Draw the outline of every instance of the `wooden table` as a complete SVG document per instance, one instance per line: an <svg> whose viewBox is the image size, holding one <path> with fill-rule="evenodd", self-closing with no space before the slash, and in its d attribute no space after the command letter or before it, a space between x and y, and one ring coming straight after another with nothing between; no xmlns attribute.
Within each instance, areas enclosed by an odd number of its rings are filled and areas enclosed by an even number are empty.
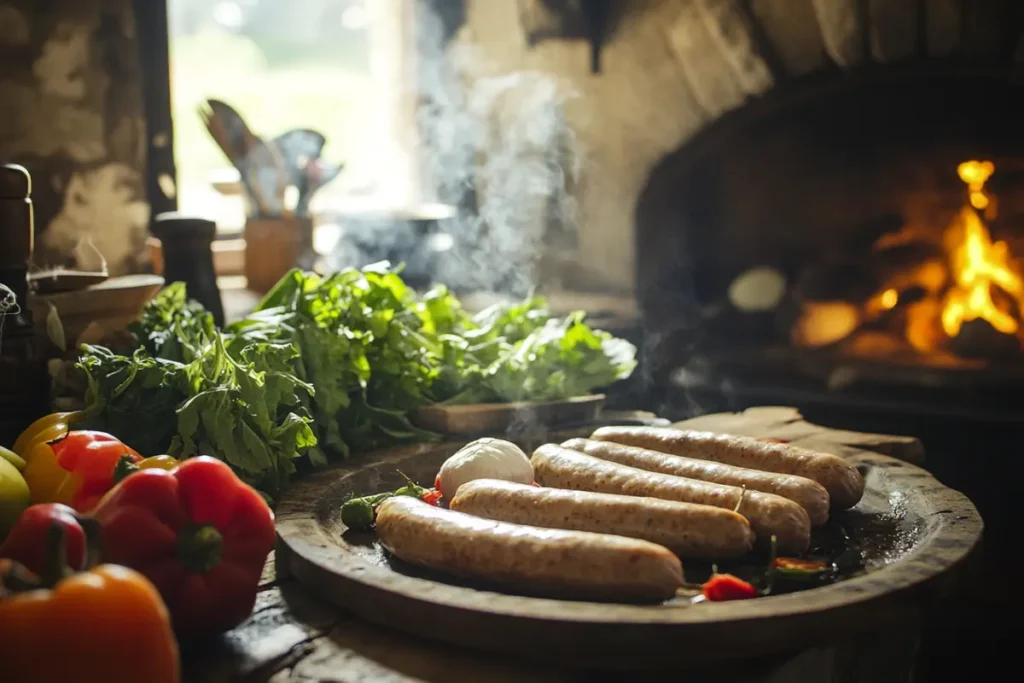
<svg viewBox="0 0 1024 683"><path fill-rule="evenodd" d="M557 664L539 671L537 666L430 642L364 622L321 600L291 578L277 575L272 554L266 566L254 613L248 621L219 639L183 648L185 680L189 682L268 681L275 683L321 681L353 683L358 681L470 683L612 681L631 680L624 674L558 670ZM729 680L780 683L787 681L906 681L917 640L916 623L895 625L890 632L871 634L854 642L834 644L803 652L785 654L767 661L747 662L730 674L721 671L714 679L716 683ZM682 423L685 427L780 439L844 456L860 450L878 452L919 464L924 460L920 443L913 438L858 433L827 429L805 422L794 408L754 408L742 413L704 416Z"/></svg>

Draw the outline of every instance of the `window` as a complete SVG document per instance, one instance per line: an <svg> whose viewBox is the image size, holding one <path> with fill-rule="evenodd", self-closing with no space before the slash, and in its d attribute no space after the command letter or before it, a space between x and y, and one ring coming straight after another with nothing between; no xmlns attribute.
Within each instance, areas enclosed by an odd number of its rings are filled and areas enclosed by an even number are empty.
<svg viewBox="0 0 1024 683"><path fill-rule="evenodd" d="M167 0L168 7L171 86L179 210L215 219L223 236L238 234L245 220L245 204L237 172L203 125L198 109L207 98L219 99L237 109L254 133L267 140L295 128L310 128L325 135L324 161L344 164L344 172L314 196L313 208L366 190L364 166L373 159L374 103L378 101L371 72L371 5L380 0Z"/></svg>

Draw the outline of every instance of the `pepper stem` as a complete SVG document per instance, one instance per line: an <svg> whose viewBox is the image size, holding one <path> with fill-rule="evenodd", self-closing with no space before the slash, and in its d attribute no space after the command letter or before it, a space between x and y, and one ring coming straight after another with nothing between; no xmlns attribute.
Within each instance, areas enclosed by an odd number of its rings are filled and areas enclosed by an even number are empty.
<svg viewBox="0 0 1024 683"><path fill-rule="evenodd" d="M95 518L83 516L77 516L78 521L85 534L86 547L85 560L83 571L88 571L100 563L102 551L101 538L101 533L102 529L100 523Z"/></svg>
<svg viewBox="0 0 1024 683"><path fill-rule="evenodd" d="M52 522L46 533L46 562L40 578L41 587L50 588L54 587L64 578L71 573L67 563L66 542L66 533L63 525L57 522Z"/></svg>
<svg viewBox="0 0 1024 683"><path fill-rule="evenodd" d="M66 542L67 535L65 527L60 523L55 521L47 528L45 542L45 563L43 572L37 577L17 562L12 562L7 571L0 576L0 598L7 592L21 592L42 589L52 589L61 581L75 573L75 569L68 565ZM85 533L86 539L86 563L82 571L90 569L96 565L100 558L100 525L98 521L90 517L75 517Z"/></svg>
<svg viewBox="0 0 1024 683"><path fill-rule="evenodd" d="M179 560L190 571L201 573L208 573L221 562L223 548L223 537L217 528L212 525L192 525L184 528L179 536L178 547Z"/></svg>
<svg viewBox="0 0 1024 683"><path fill-rule="evenodd" d="M137 465L132 457L128 453L120 456L113 470L113 481L115 485L131 474L140 471L141 468Z"/></svg>

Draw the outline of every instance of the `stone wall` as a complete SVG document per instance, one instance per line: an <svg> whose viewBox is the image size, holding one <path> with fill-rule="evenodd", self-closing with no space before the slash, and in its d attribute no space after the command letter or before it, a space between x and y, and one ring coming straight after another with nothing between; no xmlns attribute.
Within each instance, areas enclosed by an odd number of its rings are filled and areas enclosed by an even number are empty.
<svg viewBox="0 0 1024 683"><path fill-rule="evenodd" d="M565 100L565 113L582 155L581 175L575 191L578 202L578 279L592 289L631 290L635 282L634 210L651 168L711 122L785 82L832 72L837 77L858 67L916 59L1013 60L1022 54L1019 41L1024 3L1001 0L629 0L602 52L602 72L592 74L587 41L549 38L529 47L523 19L552 5L544 0L466 0L466 20L450 49L472 49L477 57L468 75L471 80L522 71L542 72L556 81Z"/></svg>
<svg viewBox="0 0 1024 683"><path fill-rule="evenodd" d="M101 254L113 274L138 270L142 265L149 210L143 192L146 147L139 62L132 0L0 0L0 160L23 164L33 175L36 222L36 263L41 266L76 263L85 268L98 266Z"/></svg>

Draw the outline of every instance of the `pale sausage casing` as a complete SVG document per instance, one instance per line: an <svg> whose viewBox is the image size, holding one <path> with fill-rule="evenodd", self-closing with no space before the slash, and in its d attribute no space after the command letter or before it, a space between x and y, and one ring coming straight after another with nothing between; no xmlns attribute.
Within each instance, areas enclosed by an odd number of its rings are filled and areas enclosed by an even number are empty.
<svg viewBox="0 0 1024 683"><path fill-rule="evenodd" d="M747 520L740 514L720 508L661 499L541 487L496 480L482 479L463 484L449 504L451 509L494 520L545 527L614 534L660 543L680 556L714 560L740 557L753 548L754 534Z"/></svg>
<svg viewBox="0 0 1024 683"><path fill-rule="evenodd" d="M407 562L472 579L501 584L555 597L645 601L669 599L684 583L682 566L678 558L666 548L646 541L604 534L540 528L495 521L433 506L412 497L396 496L382 502L377 510L376 531L381 542L392 554Z"/></svg>
<svg viewBox="0 0 1024 683"><path fill-rule="evenodd" d="M744 487L748 489L778 495L800 504L807 512L813 525L822 525L828 520L830 499L825 488L813 480L795 475L762 471L710 461L684 457L607 441L598 441L578 438L565 441L562 446L605 460L645 470L728 485Z"/></svg>
<svg viewBox="0 0 1024 683"><path fill-rule="evenodd" d="M650 427L601 427L592 434L591 439L640 447L675 455L719 462L741 467L802 476L818 482L828 491L832 506L838 509L847 509L857 504L863 495L864 481L856 467L837 456L813 451L786 444L762 441L756 438L677 429Z"/></svg>
<svg viewBox="0 0 1024 683"><path fill-rule="evenodd" d="M762 547L768 545L772 536L776 537L778 550L783 553L804 553L810 544L810 520L806 511L797 503L775 495L654 472L647 471L603 460L552 444L546 444L536 450L531 458L537 482L544 486L649 497L703 504L737 511L748 519Z"/></svg>

